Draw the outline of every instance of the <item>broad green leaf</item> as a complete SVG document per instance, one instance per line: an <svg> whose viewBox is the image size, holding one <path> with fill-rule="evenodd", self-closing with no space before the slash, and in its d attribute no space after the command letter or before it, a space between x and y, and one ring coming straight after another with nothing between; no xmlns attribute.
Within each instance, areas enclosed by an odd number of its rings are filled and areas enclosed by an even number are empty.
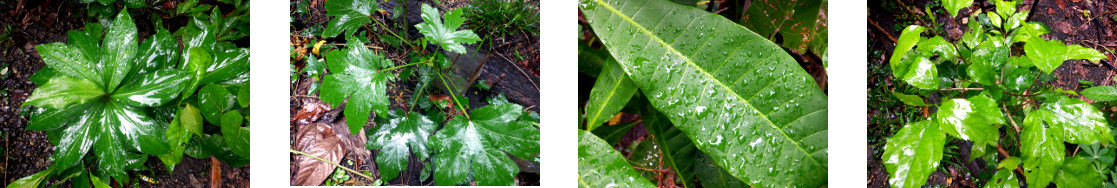
<svg viewBox="0 0 1117 188"><path fill-rule="evenodd" d="M805 53L812 41L817 40L825 40L825 32L819 32L815 26L819 19L819 12L826 9L819 9L826 4L826 1L810 0L783 0L779 1L753 1L746 10L744 19L741 19L741 24L753 30L759 34L771 40L775 39L778 32L783 39L782 45L796 52Z"/></svg>
<svg viewBox="0 0 1117 188"><path fill-rule="evenodd" d="M521 114L523 108L515 104L499 104L484 107L473 110L469 120L462 116L456 116L446 124L444 128L436 133L431 141L432 149L438 151L437 157L433 159L435 164L434 173L435 181L440 185L456 185L466 183L471 173L477 185L487 186L496 185L511 185L515 183L513 178L519 169L507 154L522 158L528 158L533 154L539 153L539 129L526 123L515 121Z"/></svg>
<svg viewBox="0 0 1117 188"><path fill-rule="evenodd" d="M250 158L250 135L249 128L241 126L244 120L244 118L239 111L230 111L221 116L221 131L226 143L234 154L244 158Z"/></svg>
<svg viewBox="0 0 1117 188"><path fill-rule="evenodd" d="M1038 72L1032 69L1028 68L1015 68L1007 75L1003 79L1001 85L1006 89L1010 91L1017 92L1023 91L1029 88L1034 84L1036 76ZM1018 58L1021 59L1027 59L1025 58Z"/></svg>
<svg viewBox="0 0 1117 188"><path fill-rule="evenodd" d="M973 4L973 0L942 0L942 5L952 17L957 17L958 11L963 8L971 6Z"/></svg>
<svg viewBox="0 0 1117 188"><path fill-rule="evenodd" d="M938 58L952 60L956 57L958 57L957 51L954 46L943 38L939 36L935 36L935 37L925 40L920 41L917 46L917 50L924 52L928 54L936 54L941 56Z"/></svg>
<svg viewBox="0 0 1117 188"><path fill-rule="evenodd" d="M1014 157L1010 157L1006 159L1005 159L998 163L997 169L1007 169L1011 170L1017 168L1021 161L1020 158Z"/></svg>
<svg viewBox="0 0 1117 188"><path fill-rule="evenodd" d="M654 187L655 185L645 179L641 178L641 175L631 167L625 158L611 146L587 131L579 130L579 155L578 159L579 177L579 188L602 187Z"/></svg>
<svg viewBox="0 0 1117 188"><path fill-rule="evenodd" d="M1011 17L1006 17L1005 23L1004 25L1004 29L1009 30L1013 30L1017 28L1026 22L1027 17L1029 13L1029 11L1022 11L1011 15Z"/></svg>
<svg viewBox="0 0 1117 188"><path fill-rule="evenodd" d="M1000 16L994 12L986 12L987 17L988 17L990 22L995 26L993 27L1002 27L1002 20L1001 16ZM996 32L1000 32L998 31L993 31ZM1006 17L1005 17L1006 19L1008 18Z"/></svg>
<svg viewBox="0 0 1117 188"><path fill-rule="evenodd" d="M973 20L968 23L968 27L970 30L964 33L961 40L964 45L969 48L975 48L984 41L985 36L984 30L982 26L976 19L976 18L971 16L969 20Z"/></svg>
<svg viewBox="0 0 1117 188"><path fill-rule="evenodd" d="M324 2L327 12L327 16L335 16L335 18L330 20L322 34L323 37L334 37L340 34L344 33L344 36L351 36L364 25L373 22L369 17L377 5L376 0L332 0Z"/></svg>
<svg viewBox="0 0 1117 188"><path fill-rule="evenodd" d="M1093 164L1086 159L1078 156L1067 158L1063 165L1059 170L1055 177L1054 182L1058 187L1103 187L1103 178L1092 166Z"/></svg>
<svg viewBox="0 0 1117 188"><path fill-rule="evenodd" d="M1009 46L1000 45L998 41L988 40L983 42L973 49L971 58L967 59L971 65L966 70L968 76L973 79L973 81L986 85L994 85L997 81L997 77L1003 64L1008 61L1010 51Z"/></svg>
<svg viewBox="0 0 1117 188"><path fill-rule="evenodd" d="M183 83L189 80L190 76L187 72L170 69L163 69L156 71L150 72L139 75L134 82L122 86L110 97L115 101L133 106L146 107L151 107L160 106L174 99L181 93L184 88Z"/></svg>
<svg viewBox="0 0 1117 188"><path fill-rule="evenodd" d="M1111 86L1095 86L1097 87L1092 87L1082 90L1081 94L1093 100L1100 101L1110 101L1117 100L1117 87Z"/></svg>
<svg viewBox="0 0 1117 188"><path fill-rule="evenodd" d="M199 84L205 84L216 83L241 76L249 72L249 48L235 48L237 49L219 50L215 51L214 63L213 61L208 68L206 68L199 81Z"/></svg>
<svg viewBox="0 0 1117 188"><path fill-rule="evenodd" d="M130 151L138 151L145 154L158 155L169 153L165 134L153 119L149 118L144 111L128 106L117 103L106 103L101 114L103 118L97 118L98 130L94 132L100 134L93 145L93 150L97 157L99 172L123 180L129 167L138 164L142 164L146 157Z"/></svg>
<svg viewBox="0 0 1117 188"><path fill-rule="evenodd" d="M429 156L430 152L428 144L428 136L437 129L437 125L426 117L417 113L411 113L406 116L397 116L378 126L375 132L370 134L366 147L371 150L379 150L376 159L377 166L381 176L386 181L390 181L396 178L400 173L406 170L411 154L414 153L420 160L424 160ZM403 112L393 111L389 113L398 114Z"/></svg>
<svg viewBox="0 0 1117 188"><path fill-rule="evenodd" d="M900 100L902 102L908 105L917 106L927 106L924 101L923 98L917 95L909 95L893 91L892 92L893 96Z"/></svg>
<svg viewBox="0 0 1117 188"><path fill-rule="evenodd" d="M602 71L595 82L594 86L591 90L588 102L585 106L586 129L591 131L606 122L622 109L636 91L636 86L626 74L620 64L615 61L607 61L604 66Z"/></svg>
<svg viewBox="0 0 1117 188"><path fill-rule="evenodd" d="M590 131L597 136L605 141L610 144L615 144L633 127L639 122L630 122L628 123L624 123L613 125L605 125Z"/></svg>
<svg viewBox="0 0 1117 188"><path fill-rule="evenodd" d="M704 154L698 154L694 160L694 173L701 184L702 187L713 188L732 188L749 187L747 184L729 174L726 170L721 168L714 163L710 157ZM682 175L680 172L676 171L676 173ZM691 187L699 187L695 185Z"/></svg>
<svg viewBox="0 0 1117 188"><path fill-rule="evenodd" d="M827 153L826 97L807 73L780 47L747 29L720 16L698 9L664 1L600 0L583 0L580 6L582 12L605 45L652 104L693 141L698 148L712 157L718 164L739 179L757 187L775 187L795 185L810 187L823 185L825 181ZM781 169L783 173L768 175L768 169ZM783 161L779 162L758 164L752 161Z"/></svg>
<svg viewBox="0 0 1117 188"><path fill-rule="evenodd" d="M110 93L116 90L121 81L130 73L138 50L137 40L138 36L137 30L132 18L126 9L120 11L110 26L107 30L102 46L103 50L101 58L103 64L100 66L105 88Z"/></svg>
<svg viewBox="0 0 1117 188"><path fill-rule="evenodd" d="M1013 30L1011 35L1013 43L1018 42L1028 41L1032 38L1037 38L1042 35L1049 33L1049 31L1043 24L1036 22L1027 22L1025 23L1021 21L1021 25L1019 29ZM1023 18L1014 18L1017 19L1026 19L1027 15L1026 11L1022 16L1018 16ZM1016 14L1021 14L1020 12Z"/></svg>
<svg viewBox="0 0 1117 188"><path fill-rule="evenodd" d="M160 28L157 33L153 35L148 39L142 42L139 47L139 53L136 60L138 63L137 67L132 69L132 74L152 72L156 70L175 67L177 64L179 56L178 51L178 44L174 37L170 32L165 29Z"/></svg>
<svg viewBox="0 0 1117 188"><path fill-rule="evenodd" d="M62 130L62 135L64 135L56 146L56 151L51 157L53 167L59 169L66 169L77 165L85 155L92 147L93 143L97 142L101 134L98 127L99 125L97 121L103 117L102 112L91 110L88 113L81 114L77 121ZM104 108L102 104L89 105L93 109L97 109Z"/></svg>
<svg viewBox="0 0 1117 188"><path fill-rule="evenodd" d="M206 69L213 61L213 56L210 51L202 47L193 47L189 49L185 59L184 70L188 72L191 76L184 90L183 98L189 98L195 91L200 84L200 81L204 76Z"/></svg>
<svg viewBox="0 0 1117 188"><path fill-rule="evenodd" d="M89 176L91 181L91 182L95 188L111 188L111 186L106 183L96 176Z"/></svg>
<svg viewBox="0 0 1117 188"><path fill-rule="evenodd" d="M1023 161L1023 167L1028 185L1038 187L1044 187L1051 182L1059 168L1063 165L1064 155L1065 150L1063 141L1062 130L1058 129L1055 125L1050 123L1048 119L1052 118L1052 112L1042 109L1029 112L1025 118L1020 136L1020 150Z"/></svg>
<svg viewBox="0 0 1117 188"><path fill-rule="evenodd" d="M199 108L205 120L216 125L221 125L221 116L235 105L235 97L223 86L214 84L210 84L201 88L198 92L198 98Z"/></svg>
<svg viewBox="0 0 1117 188"><path fill-rule="evenodd" d="M953 99L945 101L939 108L936 117L936 123L940 126L942 131L952 136L966 140L972 141L976 144L986 144L995 145L1000 137L999 130L995 124L1005 124L1004 115L1002 114L995 101L984 94L965 99ZM980 147L976 145L973 147Z"/></svg>
<svg viewBox="0 0 1117 188"><path fill-rule="evenodd" d="M1056 128L1062 129L1063 137L1066 142L1074 144L1087 144L1101 142L1105 144L1114 143L1113 137L1110 133L1109 127L1104 115L1092 105L1076 98L1071 98L1061 95L1046 101L1041 105L1041 109L1044 109L1052 113L1045 119Z"/></svg>
<svg viewBox="0 0 1117 188"><path fill-rule="evenodd" d="M178 118L181 124L186 130L199 136L203 134L202 130L204 118L201 115L201 111L197 108L191 104L187 103L182 108L176 115L175 117Z"/></svg>
<svg viewBox="0 0 1117 188"><path fill-rule="evenodd" d="M908 83L921 89L938 89L938 69L932 61L926 57L920 56L917 57L905 59L897 66L904 66L902 67L894 67L899 69L893 69L893 73L896 74L896 70L905 71L903 75L896 75Z"/></svg>
<svg viewBox="0 0 1117 188"><path fill-rule="evenodd" d="M38 172L30 176L24 177L10 183L6 188L38 188L42 181L46 179L53 169L49 169L47 170Z"/></svg>
<svg viewBox="0 0 1117 188"><path fill-rule="evenodd" d="M890 174L889 183L892 187L905 188L913 188L922 186L925 182L931 173L937 169L942 156L943 149L945 144L945 135L933 121L921 121L905 125L902 129L889 139L885 146L885 151L880 159L884 160L884 165Z"/></svg>
<svg viewBox="0 0 1117 188"><path fill-rule="evenodd" d="M1006 0L993 0L991 1L995 3L996 11L1001 17L1008 18L1013 15L1016 11L1016 2L1012 0L1004 1Z"/></svg>
<svg viewBox="0 0 1117 188"><path fill-rule="evenodd" d="M105 91L96 84L88 80L82 79L77 79L65 76L57 76L51 79L48 83L37 88L27 100L24 104L54 109L64 109L75 104L82 104L98 98L104 95Z"/></svg>
<svg viewBox="0 0 1117 188"><path fill-rule="evenodd" d="M94 102L76 105L63 109L38 108L31 112L31 119L28 123L26 130L31 130L48 131L55 130L74 121L78 117L83 115L92 106L96 104Z"/></svg>
<svg viewBox="0 0 1117 188"><path fill-rule="evenodd" d="M1074 59L1086 59L1095 62L1106 57L1103 53L1091 48L1087 48L1077 45L1065 45L1062 41L1056 40L1047 40L1037 37L1032 37L1024 44L1024 49L1033 64L1044 72L1049 74L1061 65L1064 61Z"/></svg>
<svg viewBox="0 0 1117 188"><path fill-rule="evenodd" d="M237 100L238 104L242 107L246 107L250 106L250 83L246 83L240 87L237 92Z"/></svg>
<svg viewBox="0 0 1117 188"><path fill-rule="evenodd" d="M77 47L61 43L50 43L35 46L36 50L42 58L42 61L49 67L63 74L74 78L88 80L100 87L103 79L101 73L98 60L89 59L86 57L100 57L96 54L87 55L84 51Z"/></svg>
<svg viewBox="0 0 1117 188"><path fill-rule="evenodd" d="M998 170L988 182L986 182L985 188L1019 188L1019 181L1012 169L1002 169Z"/></svg>
<svg viewBox="0 0 1117 188"><path fill-rule="evenodd" d="M389 103L386 91L386 74L378 72L379 68L391 65L391 61L386 59L382 56L374 53L367 49L364 44L351 38L348 43L349 49L331 51L326 58L331 74L326 76L321 87L321 99L335 107L348 97L344 113L346 118L346 122L352 133L357 133L369 118L370 112L374 111L378 114L386 114Z"/></svg>
<svg viewBox="0 0 1117 188"><path fill-rule="evenodd" d="M181 122L185 109L185 107L179 110L178 115L171 121L166 130L166 134L169 146L169 153L156 156L165 164L168 173L172 173L175 165L180 163L186 147L185 145L187 141L189 141L193 134L187 130Z"/></svg>
<svg viewBox="0 0 1117 188"><path fill-rule="evenodd" d="M457 30L465 20L461 17L462 13L460 8L447 12L444 17L440 20L439 11L429 5L424 3L422 6L422 12L421 16L424 22L415 25L415 28L428 39L432 43L439 44L442 48L452 52L462 54L466 53L466 48L461 44L472 44L481 40L472 30Z"/></svg>
<svg viewBox="0 0 1117 188"><path fill-rule="evenodd" d="M614 61L612 56L606 51L602 50L594 49L590 47L583 42L578 42L579 46L578 53L579 72L583 73L592 77L597 77L602 70L606 62L610 61Z"/></svg>
<svg viewBox="0 0 1117 188"><path fill-rule="evenodd" d="M648 133L654 136L654 140L662 151L663 163L666 167L670 167L680 179L685 187L697 187L693 183L694 174L698 173L700 177L705 173L709 173L720 178L728 178L733 181L723 181L727 184L732 185L735 183L745 184L743 182L719 167L705 154L700 155L696 147L686 134L673 125L666 116L659 112L645 102L643 102L646 107L640 113L644 124L647 128ZM704 165L707 169L697 169ZM694 162L697 157L699 162ZM702 162L706 162L703 164L698 164ZM705 185L709 187L714 185Z"/></svg>
<svg viewBox="0 0 1117 188"><path fill-rule="evenodd" d="M897 72L897 66L901 64L901 60L907 53L909 51L919 43L921 39L920 35L925 29L924 27L917 25L911 25L906 28L902 31L901 35L889 61L895 77L902 77L906 71Z"/></svg>

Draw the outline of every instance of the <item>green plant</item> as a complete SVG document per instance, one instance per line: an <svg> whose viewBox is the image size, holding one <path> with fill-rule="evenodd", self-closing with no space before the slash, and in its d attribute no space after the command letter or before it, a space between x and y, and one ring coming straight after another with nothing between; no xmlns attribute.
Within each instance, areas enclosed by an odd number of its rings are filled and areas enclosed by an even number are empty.
<svg viewBox="0 0 1117 188"><path fill-rule="evenodd" d="M662 166L673 170L684 187L698 187L693 182L701 182L704 187L720 185L766 187L819 187L826 183L827 97L809 76L788 53L765 37L719 15L667 1L614 0L585 0L580 2L579 8L607 52L599 52L581 45L579 61L581 71L597 77L583 110L579 149L580 187L597 187L627 183L638 186L652 186L647 181L634 179L634 169L612 147L617 132L629 129L601 125L620 111L637 114L663 155Z"/></svg>
<svg viewBox="0 0 1117 188"><path fill-rule="evenodd" d="M539 23L538 2L532 4L526 0L515 0L510 2L502 0L482 0L474 2L465 8L465 17L469 20L468 25L479 32L485 34L491 38L504 37L516 34L523 34L538 35Z"/></svg>
<svg viewBox="0 0 1117 188"><path fill-rule="evenodd" d="M424 35L423 38L433 44L437 44L442 48L449 51L461 54L466 53L466 48L461 44L473 44L481 39L471 30L457 30L465 21L462 17L461 9L457 9L448 12L440 18L438 10L424 3L422 9L422 18L425 21L414 26L420 33Z"/></svg>
<svg viewBox="0 0 1117 188"><path fill-rule="evenodd" d="M9 186L37 185L47 177L60 177L61 181L72 180L74 185L105 184L114 180L122 185L135 181L128 177L127 171L148 169L142 165L149 155L157 156L171 171L185 153L200 158L208 158L212 155L234 166L240 166L248 162L249 140L246 115L248 108L248 48L237 48L230 42L216 42L212 32L194 22L196 30L184 29L185 52L179 52L179 42L164 28L156 27L154 35L140 43L132 17L126 9L119 12L106 30L95 23L86 25L85 29L69 31L66 43L41 44L35 47L47 66L31 77L32 82L39 86L23 105L34 106L27 129L47 132L50 142L58 149L50 159L55 163L46 170L13 183ZM203 131L204 119L219 127L221 134L208 134ZM187 144L195 135L200 135L199 144ZM193 97L198 85L206 86ZM87 158L86 152L94 152L93 158ZM210 106L219 107L216 112ZM187 147L195 148L189 153ZM226 87L234 91L235 97Z"/></svg>
<svg viewBox="0 0 1117 188"><path fill-rule="evenodd" d="M1102 187L1101 178L1105 168L1091 162L1112 163L1112 153L1106 154L1109 148L1097 148L1097 142L1107 145L1115 141L1101 112L1085 101L1065 96L1075 92L1061 90L1045 84L1054 70L1067 60L1078 59L1098 60L1106 57L1096 50L1039 38L1048 32L1041 23L1025 22L1028 11L1016 11L1014 2L994 0L998 11L970 17L969 28L960 41L952 43L939 36L928 38L921 36L927 28L915 24L903 30L889 63L894 76L919 89L915 94L893 93L897 99L911 106L937 105L939 110L922 121L910 122L888 140L881 158L891 176L888 182L894 187L920 187L940 164L948 136L974 142L969 161L990 154L992 160L1000 160L996 173L986 183L986 187L1018 187L1019 179L1024 178L1029 186L1044 187L1052 182L1061 187ZM1064 142L1088 147L1086 153L1068 157ZM972 2L944 1L944 6L952 15L962 7L968 7ZM924 97L939 92L943 102L936 104L925 103ZM1023 54L1012 53L1010 47L1017 43L1023 43ZM1014 170L1022 170L1024 176L1018 176ZM989 152L995 147L1003 152ZM1096 93L1104 93L1100 87Z"/></svg>

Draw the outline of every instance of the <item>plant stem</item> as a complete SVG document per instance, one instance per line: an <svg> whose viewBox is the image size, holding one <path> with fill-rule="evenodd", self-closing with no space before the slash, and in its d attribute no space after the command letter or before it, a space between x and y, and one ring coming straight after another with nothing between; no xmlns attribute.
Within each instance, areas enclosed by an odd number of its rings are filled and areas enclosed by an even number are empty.
<svg viewBox="0 0 1117 188"><path fill-rule="evenodd" d="M1008 117L1010 124L1016 131L1018 133L1021 131L1019 127L1015 122L1012 117L1011 111L1008 110L1006 105L1002 103L1002 107L1005 111L1008 116Z"/></svg>
<svg viewBox="0 0 1117 188"><path fill-rule="evenodd" d="M379 70L378 72L383 72L395 69L411 66L424 63L426 62L414 62L416 63L411 63L403 65L392 67L387 68Z"/></svg>
<svg viewBox="0 0 1117 188"><path fill-rule="evenodd" d="M302 155L314 158L315 159L322 161L343 169L357 175L365 178L371 181L375 181L376 179L359 172L359 171L354 170L340 165L325 159L320 158L309 154L307 153L291 149L289 149L291 153L299 154Z"/></svg>
<svg viewBox="0 0 1117 188"><path fill-rule="evenodd" d="M940 89L940 91L981 91L984 89L982 88L948 88L944 89Z"/></svg>
<svg viewBox="0 0 1117 188"><path fill-rule="evenodd" d="M450 95L451 100L453 100L457 107L461 110L462 114L466 116L466 118L471 120L467 112L462 105L464 103L460 103L460 101L458 101L456 96L453 91L454 89L450 87L447 83L447 80L443 77L441 73L437 73L444 86L445 87L446 87L448 92L450 92L451 96Z"/></svg>
<svg viewBox="0 0 1117 188"><path fill-rule="evenodd" d="M409 41L403 38L398 35L393 31L377 19L373 18L372 20L376 21L374 22L376 23L382 27L391 34L396 37L409 46L413 46Z"/></svg>

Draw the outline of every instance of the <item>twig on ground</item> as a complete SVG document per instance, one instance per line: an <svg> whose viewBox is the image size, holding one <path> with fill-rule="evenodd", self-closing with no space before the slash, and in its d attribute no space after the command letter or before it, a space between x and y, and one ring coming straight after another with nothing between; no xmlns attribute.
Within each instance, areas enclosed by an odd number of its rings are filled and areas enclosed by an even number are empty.
<svg viewBox="0 0 1117 188"><path fill-rule="evenodd" d="M343 169L357 175L361 177L363 177L371 181L376 181L376 179L366 175L360 172L340 165L325 159L320 158L316 156L314 156L304 152L291 149L289 149L291 153L298 154L311 157L312 158L319 160Z"/></svg>

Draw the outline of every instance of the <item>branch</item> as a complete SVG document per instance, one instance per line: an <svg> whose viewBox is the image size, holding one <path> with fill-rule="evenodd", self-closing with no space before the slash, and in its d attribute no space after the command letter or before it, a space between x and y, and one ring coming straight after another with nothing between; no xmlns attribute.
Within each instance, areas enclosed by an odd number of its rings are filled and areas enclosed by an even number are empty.
<svg viewBox="0 0 1117 188"><path fill-rule="evenodd" d="M981 91L984 89L982 88L948 88L944 89L940 89L940 91Z"/></svg>
<svg viewBox="0 0 1117 188"><path fill-rule="evenodd" d="M1008 116L1008 117L1010 124L1016 131L1018 133L1021 131L1019 127L1015 122L1012 117L1012 116L1011 112L1007 109L1006 105L1002 103L1002 107L1005 111Z"/></svg>
<svg viewBox="0 0 1117 188"><path fill-rule="evenodd" d="M996 146L996 150L997 149L999 154L1000 154L1007 159L1008 158L1012 157L1012 156L1008 154L1006 150L1002 147L1002 145L998 143ZM1022 177L1024 177L1024 172L1018 165L1015 169L1021 176Z"/></svg>

